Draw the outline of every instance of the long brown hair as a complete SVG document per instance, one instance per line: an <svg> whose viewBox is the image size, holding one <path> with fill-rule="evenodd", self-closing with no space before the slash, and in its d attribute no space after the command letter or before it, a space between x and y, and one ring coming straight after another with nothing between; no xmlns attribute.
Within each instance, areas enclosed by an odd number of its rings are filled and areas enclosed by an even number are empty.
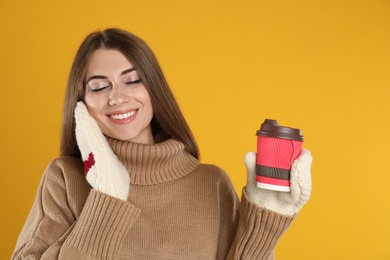
<svg viewBox="0 0 390 260"><path fill-rule="evenodd" d="M151 124L155 144L166 140L172 138L183 143L187 151L191 153L195 158L199 158L199 150L195 139L171 91L155 56L152 51L144 41L135 35L123 30L114 28L110 28L103 31L97 31L88 35L82 43L78 50L70 71L65 97L61 138L61 143L60 152L62 156L71 156L80 157L80 152L78 148L75 136L75 128L74 111L78 101L84 100L85 90L86 70L90 59L93 53L98 49L102 48L118 50L133 64L144 84L150 96L154 114Z"/></svg>

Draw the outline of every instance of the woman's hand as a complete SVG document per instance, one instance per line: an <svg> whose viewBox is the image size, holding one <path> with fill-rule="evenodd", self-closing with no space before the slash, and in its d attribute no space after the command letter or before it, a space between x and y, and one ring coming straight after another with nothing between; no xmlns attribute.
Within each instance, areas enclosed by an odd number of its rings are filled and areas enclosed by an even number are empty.
<svg viewBox="0 0 390 260"><path fill-rule="evenodd" d="M259 206L284 215L295 216L308 200L311 193L311 172L310 172L312 160L311 152L303 148L299 157L293 163L290 173L290 192L284 192L261 189L257 187L256 178L256 152L250 152L246 154L244 159L247 170L247 182L246 191L250 200Z"/></svg>
<svg viewBox="0 0 390 260"><path fill-rule="evenodd" d="M100 191L109 195L126 201L129 193L130 185L130 179L129 174L123 164L118 159L110 147L106 139L100 129L96 121L90 115L84 103L80 101L78 102L75 110L76 128L76 138L84 163L84 170L87 180L92 187Z"/></svg>

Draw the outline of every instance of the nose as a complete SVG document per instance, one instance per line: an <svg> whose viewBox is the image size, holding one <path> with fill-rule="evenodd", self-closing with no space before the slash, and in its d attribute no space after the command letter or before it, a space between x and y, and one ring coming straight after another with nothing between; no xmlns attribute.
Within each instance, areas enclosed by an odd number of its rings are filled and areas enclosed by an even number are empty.
<svg viewBox="0 0 390 260"><path fill-rule="evenodd" d="M115 85L114 87L113 85L111 92L109 93L109 97L108 101L109 105L114 106L112 105L120 106L124 103L128 102L129 101L129 97L128 97L123 89L120 85Z"/></svg>

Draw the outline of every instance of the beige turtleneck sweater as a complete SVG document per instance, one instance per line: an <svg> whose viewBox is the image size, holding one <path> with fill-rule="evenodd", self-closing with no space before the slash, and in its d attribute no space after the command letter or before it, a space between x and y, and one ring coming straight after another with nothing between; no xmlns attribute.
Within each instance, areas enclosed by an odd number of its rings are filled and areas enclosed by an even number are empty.
<svg viewBox="0 0 390 260"><path fill-rule="evenodd" d="M53 160L46 169L37 193L32 209L20 235L12 259L195 259L272 259L274 249L278 240L290 224L293 219L263 209L250 202L244 188L241 204L230 180L224 171L213 165L200 164L197 160L184 150L184 145L174 140L170 140L154 145L146 145L109 139L110 146L127 169L131 177L130 193L127 201L122 201L91 188L84 177L82 161L78 158L64 157Z"/></svg>

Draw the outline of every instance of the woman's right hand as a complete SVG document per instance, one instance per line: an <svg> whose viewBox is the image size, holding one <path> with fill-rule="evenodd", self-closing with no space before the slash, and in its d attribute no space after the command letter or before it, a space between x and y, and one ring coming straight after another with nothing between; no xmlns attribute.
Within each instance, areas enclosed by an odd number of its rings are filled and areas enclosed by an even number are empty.
<svg viewBox="0 0 390 260"><path fill-rule="evenodd" d="M123 164L119 160L110 147L105 137L101 131L97 123L89 113L84 103L82 101L78 102L75 110L76 130L76 138L84 163L84 170L87 180L92 187L104 193L122 200L126 201L128 197L130 186L130 176Z"/></svg>

